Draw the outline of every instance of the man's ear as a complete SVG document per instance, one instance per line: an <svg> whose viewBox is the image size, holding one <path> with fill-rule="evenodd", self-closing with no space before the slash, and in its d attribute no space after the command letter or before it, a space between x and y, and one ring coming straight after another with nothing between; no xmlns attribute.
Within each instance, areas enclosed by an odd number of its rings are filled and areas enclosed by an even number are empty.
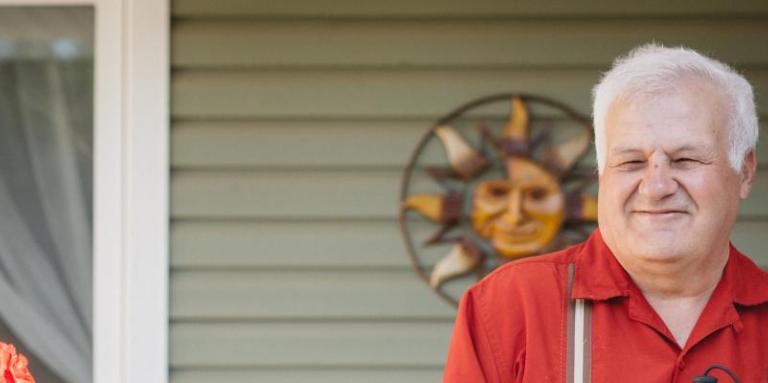
<svg viewBox="0 0 768 383"><path fill-rule="evenodd" d="M740 176L740 198L745 199L747 198L752 188L756 171L757 163L755 151L754 149L748 152L745 157L743 163Z"/></svg>

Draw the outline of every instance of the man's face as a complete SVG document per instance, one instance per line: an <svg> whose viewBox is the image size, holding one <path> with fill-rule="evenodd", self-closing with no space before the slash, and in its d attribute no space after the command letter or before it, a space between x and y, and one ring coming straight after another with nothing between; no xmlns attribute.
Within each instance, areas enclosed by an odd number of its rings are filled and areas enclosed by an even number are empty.
<svg viewBox="0 0 768 383"><path fill-rule="evenodd" d="M728 117L723 98L714 86L702 82L689 81L677 91L628 102L620 100L613 104L606 117L606 164L599 181L598 222L605 241L620 261L640 261L670 262L685 257L692 262L725 251L733 225L738 213L739 201L748 195L751 185L751 176L733 170L728 160ZM754 171L754 156L750 155L745 165Z"/></svg>

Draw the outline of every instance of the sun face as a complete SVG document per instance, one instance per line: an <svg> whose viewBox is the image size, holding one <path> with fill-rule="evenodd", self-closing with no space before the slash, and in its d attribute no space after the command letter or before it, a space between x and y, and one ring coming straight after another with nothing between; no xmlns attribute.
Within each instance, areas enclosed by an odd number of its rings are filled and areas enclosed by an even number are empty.
<svg viewBox="0 0 768 383"><path fill-rule="evenodd" d="M513 258L529 255L549 244L557 235L565 216L565 197L556 177L541 167L524 158L510 158L507 163L509 178L485 181L477 185L474 190L470 217L474 230L482 237L489 241L498 253L504 257Z"/></svg>
<svg viewBox="0 0 768 383"><path fill-rule="evenodd" d="M539 130L537 135L531 136L529 111L525 100L518 96L497 96L483 102L491 102L506 99L512 109L499 134L495 134L482 122L478 129L482 144L475 148L449 120L433 128L426 140L436 138L445 150L446 167L425 167L426 173L444 189L444 193L407 195L408 175L413 171L411 162L407 170L401 203L401 224L408 248L418 270L431 286L446 297L439 289L447 281L473 271L480 271L479 276L491 266L507 260L554 250L571 243L574 236L586 235L584 228L597 220L596 199L585 191L595 180L592 174L580 174L574 170L576 164L588 149L591 137L591 129L586 119L556 102L534 97L527 98L560 109L580 123L579 131L560 141L551 139L551 130ZM422 246L453 243L449 251L429 270L418 262L406 228L406 213L411 211L441 226ZM504 174L493 178L491 173L502 169ZM470 106L484 103L475 101ZM466 106L459 111L466 111L470 107Z"/></svg>

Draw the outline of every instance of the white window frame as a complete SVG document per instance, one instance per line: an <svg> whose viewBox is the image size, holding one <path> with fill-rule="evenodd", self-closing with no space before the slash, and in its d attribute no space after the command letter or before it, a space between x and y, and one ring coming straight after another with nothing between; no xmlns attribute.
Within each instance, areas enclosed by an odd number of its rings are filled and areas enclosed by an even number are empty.
<svg viewBox="0 0 768 383"><path fill-rule="evenodd" d="M93 375L95 383L168 382L168 349L169 191L169 35L170 11L169 0L0 0L0 5L29 6L91 5L95 11L94 167L93 326Z"/></svg>

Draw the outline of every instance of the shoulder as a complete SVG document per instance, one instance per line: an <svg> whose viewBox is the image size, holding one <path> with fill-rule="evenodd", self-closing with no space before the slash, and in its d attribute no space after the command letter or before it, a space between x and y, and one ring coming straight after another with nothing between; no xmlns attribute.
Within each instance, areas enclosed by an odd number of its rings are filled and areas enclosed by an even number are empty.
<svg viewBox="0 0 768 383"><path fill-rule="evenodd" d="M487 307L493 311L503 311L511 307L515 307L518 313L524 304L533 303L559 302L565 292L568 264L572 262L574 254L579 250L581 244L559 251L512 261L499 267L469 289L467 295L481 306Z"/></svg>
<svg viewBox="0 0 768 383"><path fill-rule="evenodd" d="M551 278L556 277L563 271L567 269L568 265L573 259L573 255L577 252L580 245L576 245L556 252L515 260L505 264L499 267L476 284L473 289L483 291L516 286L521 287L526 286L547 284L548 282L552 282Z"/></svg>
<svg viewBox="0 0 768 383"><path fill-rule="evenodd" d="M768 273L755 264L753 260L743 254L734 248L732 248L732 258L734 270L732 274L734 299L740 304L750 306L764 304L768 303Z"/></svg>
<svg viewBox="0 0 768 383"><path fill-rule="evenodd" d="M470 288L462 299L459 311L459 319L473 324L472 328L482 335L482 339L486 340L502 375L515 376L520 361L524 360L525 356L553 355L559 351L559 335L563 325L568 266L579 246L552 253L513 261L501 266ZM529 343L529 334L536 334L539 342Z"/></svg>
<svg viewBox="0 0 768 383"><path fill-rule="evenodd" d="M768 273L755 263L753 259L733 247L733 258L735 265L741 273L745 274L744 276L760 280L768 280Z"/></svg>

